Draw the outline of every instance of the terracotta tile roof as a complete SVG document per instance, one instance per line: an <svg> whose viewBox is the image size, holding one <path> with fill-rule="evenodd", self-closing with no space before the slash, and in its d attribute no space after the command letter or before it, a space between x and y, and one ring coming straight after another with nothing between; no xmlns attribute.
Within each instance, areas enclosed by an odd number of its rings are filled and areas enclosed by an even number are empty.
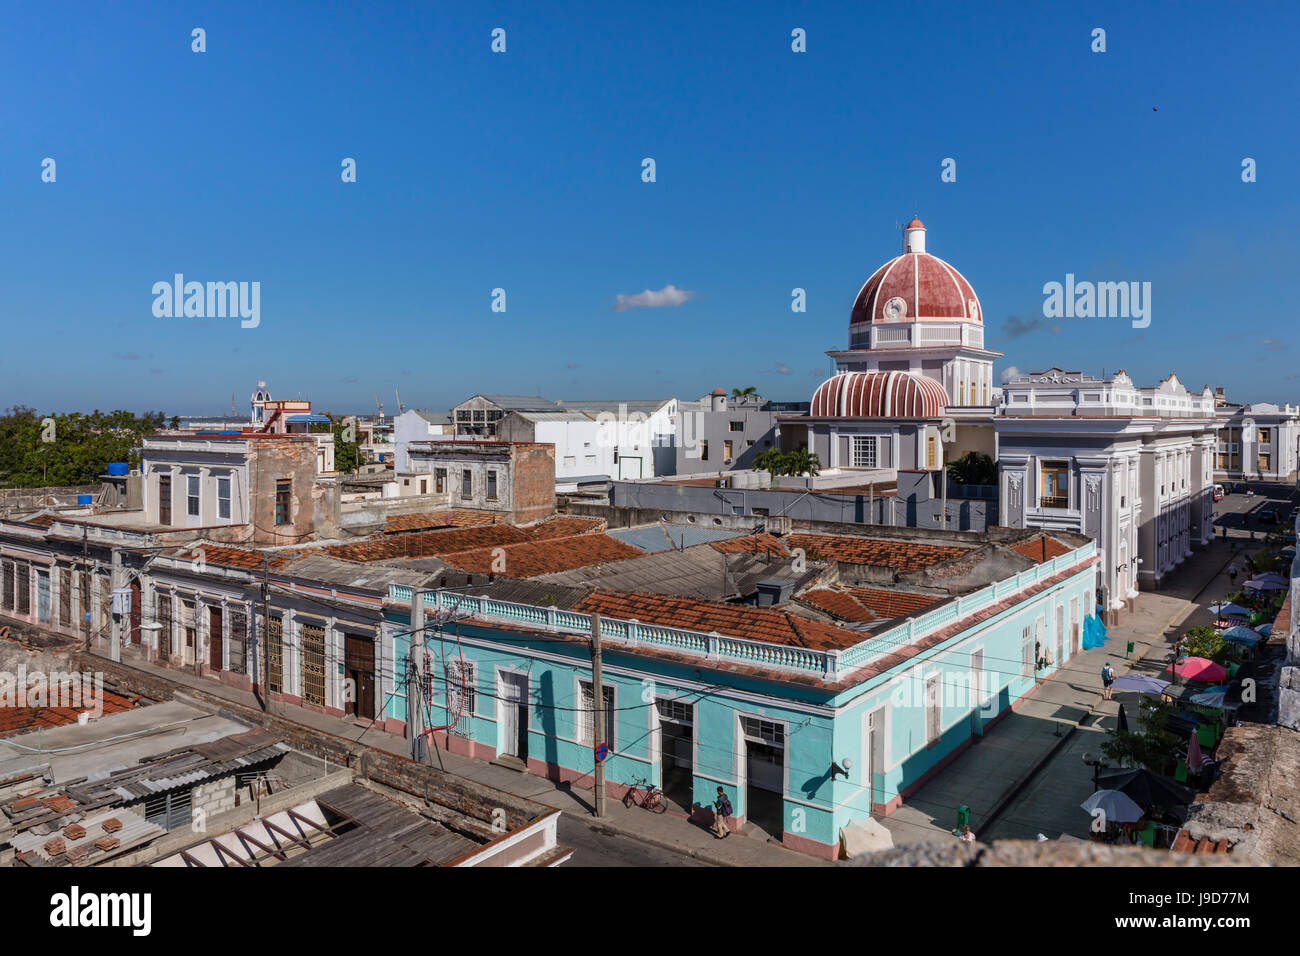
<svg viewBox="0 0 1300 956"><path fill-rule="evenodd" d="M833 615L853 622L867 622L897 618L931 606L945 599L938 595L914 593L881 588L855 587L836 588L826 587L808 591L800 596L801 600Z"/></svg>
<svg viewBox="0 0 1300 956"><path fill-rule="evenodd" d="M54 514L42 514L26 519L15 519L27 524L45 528L50 528L58 516Z"/></svg>
<svg viewBox="0 0 1300 956"><path fill-rule="evenodd" d="M1048 561L1063 554L1067 553L1073 549L1047 534L1038 534L1010 546L1015 551L1023 556L1040 563Z"/></svg>
<svg viewBox="0 0 1300 956"><path fill-rule="evenodd" d="M462 509L391 516L386 518L383 533L388 534L407 531L431 529L447 527L476 527L504 522L505 516L497 513Z"/></svg>
<svg viewBox="0 0 1300 956"><path fill-rule="evenodd" d="M93 701L82 707L0 707L0 736L24 733L35 729L61 726L77 722L78 715L82 710L92 709ZM135 705L132 699L104 690L102 696L104 715L132 709Z"/></svg>
<svg viewBox="0 0 1300 956"><path fill-rule="evenodd" d="M1171 852L1197 854L1227 854L1232 850L1228 840L1213 841L1207 838L1195 839L1191 837L1187 829L1183 828L1178 833L1171 847Z"/></svg>
<svg viewBox="0 0 1300 956"><path fill-rule="evenodd" d="M865 639L865 635L778 609L704 601L633 592L594 591L574 608L585 613L598 613L625 620L634 618L642 623L651 623L708 633L715 631L725 636L817 649L828 649L849 647Z"/></svg>
<svg viewBox="0 0 1300 956"><path fill-rule="evenodd" d="M466 572L497 573L514 578L524 578L642 556L643 551L604 534L588 534L501 546L503 555L494 554L496 547L489 547L438 556L450 565ZM496 560L499 555L505 559L503 564Z"/></svg>
<svg viewBox="0 0 1300 956"><path fill-rule="evenodd" d="M845 620L857 622L871 622L881 620L880 615L862 605L849 594L842 590L834 588L818 588L804 592L799 596L799 600L818 609Z"/></svg>
<svg viewBox="0 0 1300 956"><path fill-rule="evenodd" d="M1284 601L1283 604L1275 618L1271 634L1279 636L1288 634L1290 630L1290 594L1288 590L1287 596Z"/></svg>
<svg viewBox="0 0 1300 956"><path fill-rule="evenodd" d="M324 551L328 556L361 562L365 562L413 557L440 557L448 553L461 552L479 548L488 548L529 540L523 531L507 524L483 526L376 536L356 542L325 546Z"/></svg>
<svg viewBox="0 0 1300 956"><path fill-rule="evenodd" d="M796 533L786 538L789 548L802 548L807 556L812 559L888 567L900 572L916 571L964 554L970 548L897 540Z"/></svg>
<svg viewBox="0 0 1300 956"><path fill-rule="evenodd" d="M603 519L572 516L556 516L536 525L520 529L534 540L544 540L590 533L605 530L607 522Z"/></svg>
<svg viewBox="0 0 1300 956"><path fill-rule="evenodd" d="M195 561L201 558L205 563L249 570L264 568L265 557L270 556L269 567L272 571L287 566L305 554L308 549L278 552L263 551L226 546L205 544L186 549L179 554L182 559Z"/></svg>
<svg viewBox="0 0 1300 956"><path fill-rule="evenodd" d="M766 554L785 557L789 555L789 551L779 538L764 532L712 542L711 546L720 551L728 553L739 553Z"/></svg>

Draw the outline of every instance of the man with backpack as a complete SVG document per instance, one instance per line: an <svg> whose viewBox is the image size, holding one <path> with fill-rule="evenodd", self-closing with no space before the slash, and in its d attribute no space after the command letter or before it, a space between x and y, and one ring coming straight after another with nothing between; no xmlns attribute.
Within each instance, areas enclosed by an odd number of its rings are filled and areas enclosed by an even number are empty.
<svg viewBox="0 0 1300 956"><path fill-rule="evenodd" d="M712 829L717 838L726 838L731 832L726 821L733 813L733 806L723 789L720 785L717 789L717 798L714 805L715 817Z"/></svg>
<svg viewBox="0 0 1300 956"><path fill-rule="evenodd" d="M1111 700L1113 692L1112 688L1115 678L1115 673L1109 661L1106 661L1102 669L1102 675L1104 690L1104 700Z"/></svg>

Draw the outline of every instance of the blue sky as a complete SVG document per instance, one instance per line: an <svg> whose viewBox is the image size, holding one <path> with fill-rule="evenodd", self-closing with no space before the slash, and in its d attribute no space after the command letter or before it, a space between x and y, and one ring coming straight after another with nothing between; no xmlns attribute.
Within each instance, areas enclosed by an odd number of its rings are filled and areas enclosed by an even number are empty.
<svg viewBox="0 0 1300 956"><path fill-rule="evenodd" d="M928 226L928 249L963 271L979 292L999 368L1125 369L1146 385L1175 370L1187 385L1224 384L1236 400L1300 400L1295 354L1297 87L1292 46L1300 21L1296 4L859 4L739 3L569 4L142 3L11 6L0 42L0 198L2 202L0 407L22 402L45 411L121 407L191 413L228 409L232 391L242 412L259 377L279 396L305 395L321 409L364 411L399 388L407 405L444 409L474 392L536 393L563 398L693 398L714 388L754 385L771 398L805 401L829 365L824 350L846 345L849 310L862 281L900 248L898 225L917 212ZM1044 282L1078 279L1151 281L1152 325L1138 332L1121 319L1042 320ZM180 272L188 279L261 282L261 325L251 330L230 319L155 318L151 286ZM682 306L613 311L616 298L672 285L695 294ZM807 313L790 312L792 288L807 289ZM342 158L356 158L357 183L340 182ZM506 54L490 52L492 28L506 29ZM1242 158L1257 160L1258 182L1241 182ZM957 182L940 182L942 159L957 160ZM655 158L657 183L641 182L642 158ZM206 29L207 52L191 52L192 28ZM57 182L41 182L42 158L56 159ZM807 53L791 52L793 28L807 31ZM491 312L492 289L506 289L507 312ZM1093 28L1106 29L1106 53L1091 52Z"/></svg>

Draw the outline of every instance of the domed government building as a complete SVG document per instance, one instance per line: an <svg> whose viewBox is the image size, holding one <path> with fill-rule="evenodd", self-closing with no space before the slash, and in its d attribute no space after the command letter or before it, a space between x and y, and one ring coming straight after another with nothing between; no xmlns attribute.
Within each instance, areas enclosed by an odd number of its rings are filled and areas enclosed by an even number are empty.
<svg viewBox="0 0 1300 956"><path fill-rule="evenodd" d="M826 469L940 470L954 458L973 450L995 456L994 423L996 392L993 383L993 361L1002 354L986 348L982 306L971 282L953 266L926 250L926 227L915 217L904 229L904 251L875 270L859 290L850 315L847 349L827 351L836 364L836 373L815 390L808 415L781 419L782 447L808 446Z"/></svg>

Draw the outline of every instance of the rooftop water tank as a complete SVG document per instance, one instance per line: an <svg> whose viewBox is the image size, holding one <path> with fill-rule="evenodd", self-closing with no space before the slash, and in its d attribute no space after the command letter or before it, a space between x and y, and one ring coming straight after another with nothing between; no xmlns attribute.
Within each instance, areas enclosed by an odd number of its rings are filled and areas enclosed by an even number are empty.
<svg viewBox="0 0 1300 956"><path fill-rule="evenodd" d="M109 462L107 473L110 476L128 476L129 467L127 462Z"/></svg>
<svg viewBox="0 0 1300 956"><path fill-rule="evenodd" d="M90 494L79 494L77 501L78 505L85 506L91 505L94 497Z"/></svg>

